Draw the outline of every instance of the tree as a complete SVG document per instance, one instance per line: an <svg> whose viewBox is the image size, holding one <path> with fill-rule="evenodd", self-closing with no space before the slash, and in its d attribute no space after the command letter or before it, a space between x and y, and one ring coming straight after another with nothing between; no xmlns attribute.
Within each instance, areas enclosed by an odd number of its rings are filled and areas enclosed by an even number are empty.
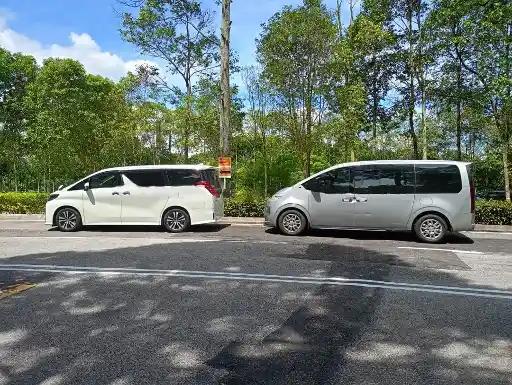
<svg viewBox="0 0 512 385"><path fill-rule="evenodd" d="M220 79L221 90L220 107L220 124L221 156L227 156L229 152L230 118L231 109L230 106L231 99L230 90L231 92L230 83L230 31L231 23L230 14L231 0L222 0L222 23L220 49L221 58Z"/></svg>
<svg viewBox="0 0 512 385"><path fill-rule="evenodd" d="M1 48L0 49L0 163L4 163L6 171L10 172L14 177L14 188L16 192L18 188L18 174L20 170L19 164L22 158L25 154L25 146L24 135L27 129L28 115L23 102L27 89L28 84L34 80L37 70L37 66L34 57L20 54L13 54Z"/></svg>
<svg viewBox="0 0 512 385"><path fill-rule="evenodd" d="M510 201L509 151L512 134L512 55L511 51L512 41L512 3L507 0L492 0L482 3L476 0L466 1L465 15L466 25L471 28L466 39L460 39L455 48L455 56L463 68L476 77L480 90L486 102L486 112L493 117L495 130L494 134L501 148L503 164L504 185L507 201ZM471 50L471 55L463 55L467 50Z"/></svg>
<svg viewBox="0 0 512 385"><path fill-rule="evenodd" d="M190 138L192 127L192 89L194 77L203 75L218 67L218 52L219 42L213 30L213 13L202 9L199 1L189 0L134 0L124 4L139 8L136 17L130 13L124 13L121 34L124 39L138 47L142 54L149 55L164 60L166 64L166 70L172 74L177 74L184 80L186 91L186 115L184 135L184 152L185 162L189 157ZM160 85L175 93L180 93L178 89L168 84L154 68L152 75L160 79Z"/></svg>
<svg viewBox="0 0 512 385"><path fill-rule="evenodd" d="M312 133L315 108L319 107L323 99L321 89L324 85L325 75L325 70L328 64L336 29L330 14L319 0L305 0L302 6L295 8L287 6L280 12L276 14L263 26L263 30L257 43L258 59L262 66L264 75L280 95L282 99L282 104L288 115L288 126L292 141L301 157L305 176L309 176L311 169Z"/></svg>

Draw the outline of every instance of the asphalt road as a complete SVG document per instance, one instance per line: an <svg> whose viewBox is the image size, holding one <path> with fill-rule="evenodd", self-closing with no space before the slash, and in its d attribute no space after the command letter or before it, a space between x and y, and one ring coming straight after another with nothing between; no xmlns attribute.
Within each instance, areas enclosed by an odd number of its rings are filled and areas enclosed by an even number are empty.
<svg viewBox="0 0 512 385"><path fill-rule="evenodd" d="M259 227L200 227L187 234L173 235L151 228L97 228L69 235L49 230L38 221L1 220L0 225L0 289L19 282L35 283L36 287L0 300L0 385L179 384L512 384L512 234L469 234L453 236L444 244L434 246L419 244L408 234L372 232L315 232L299 238L284 237Z"/></svg>

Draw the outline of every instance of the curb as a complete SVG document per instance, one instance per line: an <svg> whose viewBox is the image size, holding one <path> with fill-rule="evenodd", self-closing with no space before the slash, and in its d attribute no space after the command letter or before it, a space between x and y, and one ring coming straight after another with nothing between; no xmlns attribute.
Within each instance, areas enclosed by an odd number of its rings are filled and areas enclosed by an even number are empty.
<svg viewBox="0 0 512 385"><path fill-rule="evenodd" d="M225 224L245 226L264 226L264 218L258 217L225 217L218 223ZM44 214L4 214L0 214L0 220L40 221L44 221ZM501 233L512 233L512 226L498 225L486 225L476 224L473 231L478 232Z"/></svg>

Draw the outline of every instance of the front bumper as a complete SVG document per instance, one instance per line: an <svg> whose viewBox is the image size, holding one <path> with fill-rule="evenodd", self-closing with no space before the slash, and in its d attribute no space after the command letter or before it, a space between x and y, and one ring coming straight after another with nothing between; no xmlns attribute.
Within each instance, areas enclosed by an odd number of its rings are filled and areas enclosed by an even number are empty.
<svg viewBox="0 0 512 385"><path fill-rule="evenodd" d="M264 218L264 225L270 227L277 227L277 206L276 202L271 199L270 198L267 202L265 209Z"/></svg>

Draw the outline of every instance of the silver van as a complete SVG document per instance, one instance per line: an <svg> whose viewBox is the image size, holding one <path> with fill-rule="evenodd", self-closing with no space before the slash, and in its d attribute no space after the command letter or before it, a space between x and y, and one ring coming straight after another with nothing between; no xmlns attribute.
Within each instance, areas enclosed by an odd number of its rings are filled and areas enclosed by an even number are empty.
<svg viewBox="0 0 512 385"><path fill-rule="evenodd" d="M475 190L473 186L470 163L451 161L371 161L347 163L331 167L277 193L268 200L265 215L265 225L277 228L286 235L299 235L308 228L325 229L339 228L350 229L413 231L421 241L432 243L441 242L448 232L472 230L474 226L475 204Z"/></svg>

